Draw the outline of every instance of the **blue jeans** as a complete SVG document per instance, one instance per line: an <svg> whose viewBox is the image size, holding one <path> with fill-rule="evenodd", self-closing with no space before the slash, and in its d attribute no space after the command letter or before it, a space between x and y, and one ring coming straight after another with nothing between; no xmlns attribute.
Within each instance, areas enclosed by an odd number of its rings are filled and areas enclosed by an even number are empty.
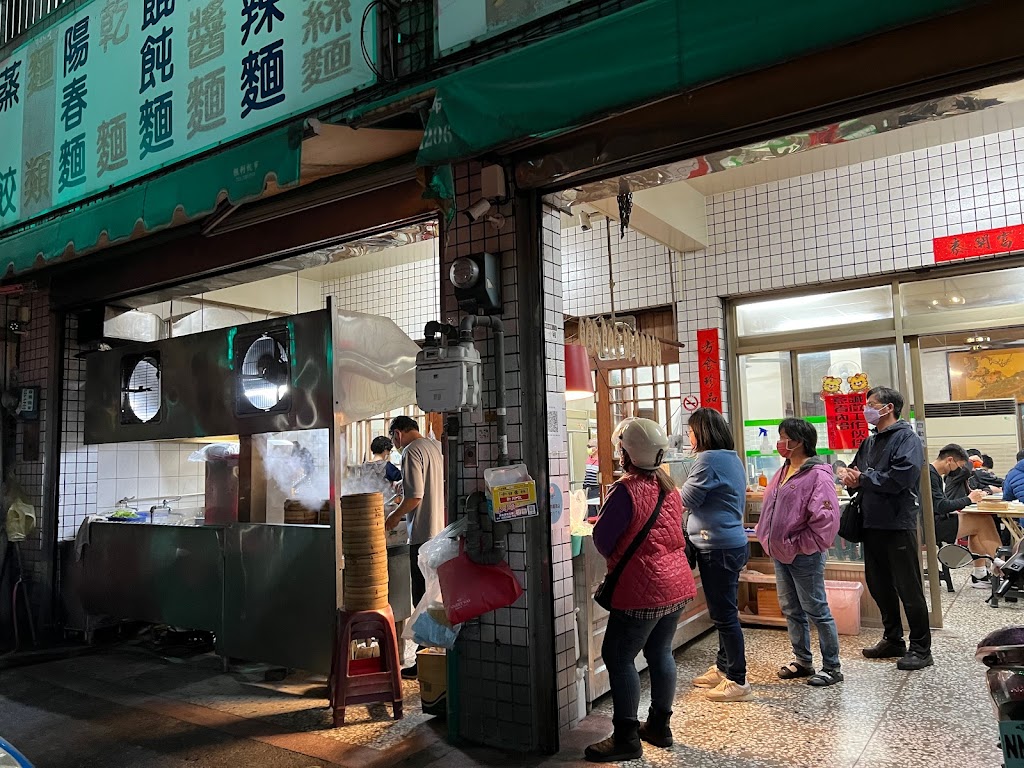
<svg viewBox="0 0 1024 768"><path fill-rule="evenodd" d="M614 610L610 613L602 648L602 657L608 671L613 704L613 720L637 720L641 691L639 675L635 666L635 659L642 649L648 664L651 684L652 706L656 711L667 714L671 713L676 689L676 664L672 651L672 641L682 610L659 619L644 620L631 617L621 611Z"/></svg>
<svg viewBox="0 0 1024 768"><path fill-rule="evenodd" d="M814 623L818 631L823 668L827 670L836 670L840 668L838 632L827 601L824 581L825 553L810 555L798 555L792 564L785 564L775 560L775 568L779 605L787 620L789 636L796 660L806 666L813 666L811 647L810 622Z"/></svg>
<svg viewBox="0 0 1024 768"><path fill-rule="evenodd" d="M716 626L719 635L718 668L729 679L741 685L746 683L745 643L740 623L738 607L738 595L739 575L749 558L749 550L747 546L731 549L698 550L698 567L710 617Z"/></svg>

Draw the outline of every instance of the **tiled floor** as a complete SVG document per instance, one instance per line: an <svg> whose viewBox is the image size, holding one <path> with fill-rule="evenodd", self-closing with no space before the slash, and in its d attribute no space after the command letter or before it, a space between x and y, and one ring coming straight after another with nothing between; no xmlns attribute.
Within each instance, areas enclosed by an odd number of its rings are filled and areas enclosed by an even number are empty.
<svg viewBox="0 0 1024 768"><path fill-rule="evenodd" d="M4 672L0 679L0 734L24 749L40 768L147 766L361 766L455 767L478 765L527 766L580 765L581 748L609 731L610 700L602 699L580 729L563 739L563 751L551 758L514 758L481 750L458 750L446 745L444 726L420 713L416 684L406 684L406 718L395 722L386 707L350 707L346 727L333 728L322 682L299 676L271 685L254 676L222 674L214 657L177 664L129 649L88 655ZM834 768L911 768L940 765L999 766L997 731L984 684L984 668L972 658L977 640L992 629L1024 620L1024 606L986 607L984 593L964 587L955 595L942 594L947 627L935 637L936 667L917 673L900 673L893 662L868 662L858 650L879 637L876 631L841 639L846 683L824 690L777 680L775 669L790 658L786 634L777 630L747 631L748 661L758 700L743 704L710 704L687 683L712 662L716 640L710 635L677 654L680 681L673 724L677 745L669 751L652 748L630 766L768 768L826 766Z"/></svg>

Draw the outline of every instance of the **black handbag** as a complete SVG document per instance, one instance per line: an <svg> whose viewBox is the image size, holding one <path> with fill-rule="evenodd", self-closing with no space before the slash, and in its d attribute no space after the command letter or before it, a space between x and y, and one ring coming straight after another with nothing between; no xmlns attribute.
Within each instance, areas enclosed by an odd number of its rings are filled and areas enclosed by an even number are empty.
<svg viewBox="0 0 1024 768"><path fill-rule="evenodd" d="M846 508L842 511L838 533L841 538L853 543L862 543L864 530L861 494L858 492L853 495Z"/></svg>
<svg viewBox="0 0 1024 768"><path fill-rule="evenodd" d="M661 490L657 504L649 519L643 528L635 537L613 570L609 573L598 587L594 595L595 602L606 610L612 610L612 599L614 591L625 567L636 552L653 527L660 513L666 494L665 490Z"/></svg>

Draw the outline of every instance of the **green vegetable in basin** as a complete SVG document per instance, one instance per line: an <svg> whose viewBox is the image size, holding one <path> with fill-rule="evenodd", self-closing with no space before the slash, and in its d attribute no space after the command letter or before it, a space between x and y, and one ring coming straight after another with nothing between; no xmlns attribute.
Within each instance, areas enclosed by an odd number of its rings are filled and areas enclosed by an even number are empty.
<svg viewBox="0 0 1024 768"><path fill-rule="evenodd" d="M140 516L136 511L128 509L119 509L109 516L112 519L134 519Z"/></svg>

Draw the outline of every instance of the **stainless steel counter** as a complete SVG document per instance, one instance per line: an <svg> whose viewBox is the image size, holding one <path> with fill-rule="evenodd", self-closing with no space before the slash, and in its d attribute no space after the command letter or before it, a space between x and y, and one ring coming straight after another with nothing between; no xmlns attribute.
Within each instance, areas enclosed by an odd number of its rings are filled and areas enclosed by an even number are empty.
<svg viewBox="0 0 1024 768"><path fill-rule="evenodd" d="M97 522L90 525L90 540L79 562L71 554L65 566L68 571L66 582L89 615L143 621L214 632L217 638L217 650L220 655L324 673L329 672L335 619L336 587L333 530L328 526L281 525L239 523L222 526L184 526ZM399 543L388 548L390 600L397 622L409 617L412 611L409 546Z"/></svg>

